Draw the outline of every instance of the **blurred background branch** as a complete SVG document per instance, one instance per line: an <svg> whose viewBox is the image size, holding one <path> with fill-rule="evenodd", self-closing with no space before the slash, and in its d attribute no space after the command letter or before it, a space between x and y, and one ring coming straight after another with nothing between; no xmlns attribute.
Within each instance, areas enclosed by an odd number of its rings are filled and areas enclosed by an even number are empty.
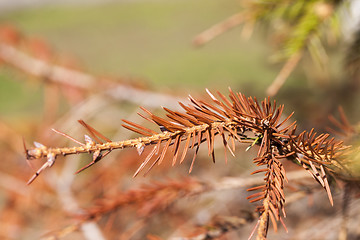
<svg viewBox="0 0 360 240"><path fill-rule="evenodd" d="M246 239L254 227L254 223L239 224L235 218L220 218L226 216L247 217L255 208L243 198L249 195L244 189L250 184L255 184L263 179L246 177L255 169L248 161L257 153L252 148L225 165L220 151L216 165L211 164L206 152L200 151L193 174L194 180L204 184L205 190L196 196L176 195L165 211L159 211L150 218L138 217L136 209L122 208L101 217L84 222L76 216L99 203L111 203L119 193L130 194L144 183L161 181L164 185L187 174L188 166L182 165L172 170L165 164L158 167L146 178L130 178L140 164L136 150L113 154L93 168L74 176L76 169L87 164L91 159L79 156L63 161L46 173L33 186L25 187L27 179L41 163L34 161L26 162L21 141L23 137L30 142L36 139L49 146L69 143L49 130L53 127L70 134L77 139L83 139L84 132L75 120L83 119L112 139L126 139L134 136L120 127L122 118L142 124L137 115L139 105L146 106L155 112L162 106L175 109L182 96L189 94L199 96L205 88L222 91L228 88L261 98L267 95L266 91L272 83L277 87L270 93L290 111L295 110L295 117L304 130L315 127L320 132L328 125L327 115L336 113L338 105L342 105L352 124L360 119L359 102L359 19L359 1L281 0L252 1L248 0L180 1L82 1L75 4L71 1L0 1L0 12L0 148L2 155L0 166L0 239L36 239L42 236L66 239L115 239L122 233L123 239L145 239L150 234L166 237L202 237L208 231L223 239ZM339 234L337 230L342 221L341 190L333 188L335 207L324 204L326 196L320 191L313 191L312 180L293 171L287 177L299 180L287 187L288 215L286 222L289 232L287 238L306 239L328 237L336 240ZM358 239L359 199L350 199L346 234L349 239ZM269 239L279 239L285 232L280 228L278 233L269 233ZM296 166L286 165L287 170L297 170ZM201 233L193 231L198 225Z"/></svg>

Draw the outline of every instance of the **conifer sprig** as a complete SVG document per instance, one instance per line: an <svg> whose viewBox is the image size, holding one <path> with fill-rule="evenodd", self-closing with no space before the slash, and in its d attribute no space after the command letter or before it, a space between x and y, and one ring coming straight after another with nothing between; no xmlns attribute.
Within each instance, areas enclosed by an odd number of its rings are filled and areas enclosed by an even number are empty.
<svg viewBox="0 0 360 240"><path fill-rule="evenodd" d="M179 112L164 108L166 112L166 118L156 116L146 109L142 108L146 115L139 113L141 117L157 125L161 133L124 119L124 127L141 135L141 137L122 141L112 141L81 120L79 121L87 130L91 136L85 135L85 144L64 133L57 132L77 143L79 146L56 148L47 147L39 143L35 143L35 148L25 150L28 159L34 159L47 158L47 162L41 167L29 181L30 184L45 168L52 166L59 155L86 153L93 154L93 161L79 171L91 166L115 149L136 148L140 156L144 152L144 148L150 147L151 149L133 176L136 176L147 167L146 173L152 169L156 164L161 164L164 160L166 153L171 153L173 166L178 162L183 164L189 151L194 148L189 170L191 172L200 147L204 143L207 147L209 156L215 161L215 138L219 138L225 150L225 161L227 161L227 150L234 155L236 142L260 146L257 155L252 161L260 168L251 174L265 173L264 184L247 189L256 192L247 198L252 202L261 202L261 206L256 209L260 212L258 235L258 239L264 239L270 219L275 230L279 221L285 226L282 218L286 216L284 207L285 203L284 184L287 180L282 160L289 159L300 165L306 170L323 186L327 193L331 204L333 204L332 197L328 181L328 173L333 172L335 167L340 167L333 162L345 149L341 141L337 141L328 134L316 134L313 129L309 132L304 131L299 134L296 133L296 123L288 121L293 114L283 117L284 105L276 106L276 102L267 98L260 102L255 98L247 97L240 93L235 93L230 89L229 99L217 91L217 98L207 89L210 99L206 100L199 100L189 97L190 104L179 103L185 112Z"/></svg>

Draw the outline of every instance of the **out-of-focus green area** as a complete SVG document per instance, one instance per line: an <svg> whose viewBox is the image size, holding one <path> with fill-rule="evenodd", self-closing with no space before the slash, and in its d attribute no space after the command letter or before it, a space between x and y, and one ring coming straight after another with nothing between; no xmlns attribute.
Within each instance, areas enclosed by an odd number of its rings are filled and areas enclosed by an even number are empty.
<svg viewBox="0 0 360 240"><path fill-rule="evenodd" d="M218 86L220 81L224 86L219 88L226 88L230 85L238 85L245 81L257 82L254 88L270 83L276 72L262 66L267 60L266 46L255 37L250 41L241 40L241 28L236 29L224 35L202 48L196 49L192 46L191 41L197 34L240 10L236 1L230 0L204 1L187 1L138 1L112 4L64 7L50 7L16 12L3 17L4 21L15 23L29 35L38 35L50 41L60 51L72 53L80 58L91 72L111 74L141 76L149 79L160 91L162 86L181 87L196 87L202 89L206 86Z"/></svg>
<svg viewBox="0 0 360 240"><path fill-rule="evenodd" d="M69 53L77 57L88 72L101 75L141 77L147 80L151 89L157 91L176 90L179 95L185 96L189 93L202 91L206 88L226 91L230 85L236 91L240 90L252 94L260 92L264 94L266 88L276 76L278 70L267 66L269 53L268 48L257 34L248 41L241 38L241 27L232 30L223 35L201 48L195 48L192 44L192 40L196 35L240 10L238 3L232 0L198 1L182 0L184 1L130 1L100 5L52 6L30 9L24 9L7 13L0 16L1 23L8 23L15 24L26 36L42 38L49 42L54 47L56 52ZM22 98L26 101L39 101L36 91L32 93L34 97L30 100L28 94L24 94L24 87L21 82L12 83L14 76L8 71L2 71L0 84L2 100L0 104L2 111L22 111L25 105L20 103Z"/></svg>
<svg viewBox="0 0 360 240"><path fill-rule="evenodd" d="M269 34L264 34L264 29L256 25L250 39L243 39L241 26L227 32L202 47L197 48L192 45L193 38L198 34L241 10L237 1L231 0L198 1L182 0L171 1L153 0L151 1L127 1L114 3L46 6L9 12L0 14L0 23L14 24L28 37L45 39L53 47L56 53L69 54L79 60L85 72L98 75L141 78L152 91L175 94L184 97L188 94L197 95L203 94L205 89L218 90L226 94L228 86L249 96L256 96L260 99L266 96L265 90L273 81L284 63L276 65L268 63L274 51L268 38ZM323 76L321 70L318 74L310 57L306 55L275 98L286 105L287 113L295 110L295 118L300 121L305 121L315 126L317 120L322 127L322 121L340 105L347 107L349 101L354 101L342 96L347 90L341 86L344 79L339 73L345 50L341 50L341 56L337 53L330 56L329 69L332 77ZM25 84L26 76L16 70L4 69L0 73L0 110L3 116L10 115L18 117L20 112L24 115L31 113L41 115L42 109L42 92L39 86ZM351 108L348 112L351 118L352 112Z"/></svg>

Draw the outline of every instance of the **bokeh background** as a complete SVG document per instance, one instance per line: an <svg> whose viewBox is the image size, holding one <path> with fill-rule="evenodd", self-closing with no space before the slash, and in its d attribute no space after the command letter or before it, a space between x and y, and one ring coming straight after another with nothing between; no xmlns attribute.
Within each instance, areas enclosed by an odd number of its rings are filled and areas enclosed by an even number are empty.
<svg viewBox="0 0 360 240"><path fill-rule="evenodd" d="M240 1L232 0L195 1L185 0L138 0L134 1L64 1L2 1L0 12L1 43L10 45L32 57L54 65L96 76L97 83L84 90L52 82L24 71L4 60L0 60L0 146L1 152L0 175L0 239L37 239L41 236L49 238L63 234L67 226L77 226L63 239L144 239L147 234L157 235L165 239L188 234L193 227L208 223L215 214L226 215L236 214L253 207L244 199L245 189L208 193L193 200L180 200L170 211L157 213L150 223L146 223L150 216L139 216L127 209L118 210L113 218L106 216L98 221L77 225L83 210L94 205L100 199L109 198L155 180L163 181L169 178L180 181L187 176L188 165L171 168L165 164L146 177L130 178L141 161L135 151L127 150L108 157L86 172L73 176L74 172L89 161L89 156L76 156L58 160L53 168L44 172L32 185L26 186L27 181L42 162L26 162L22 141L22 136L29 147L35 140L47 146L75 145L50 130L55 128L81 140L86 132L75 120L82 119L113 140L121 140L136 136L121 127L121 118L145 124L136 114L140 106L146 106L161 114L160 106L174 107L176 101L185 99L188 94L200 98L205 96L205 88L227 94L228 88L262 99L266 96L266 90L276 77L285 62L274 62L278 40L265 25L256 25L250 34L244 31L242 24L228 31L201 47L196 47L192 41L197 35L217 23L242 10ZM327 55L326 66L318 65L309 55L305 55L275 97L278 103L285 104L285 115L295 111L294 117L298 122L300 129L324 131L329 124L328 115L337 113L338 106L342 105L350 121L355 124L360 116L358 86L358 75L349 73L346 63L346 57L356 31L349 23L356 23L356 1L349 1L349 8L339 11L339 34L335 43L324 45ZM323 237L315 239L336 239L337 233L322 236L323 231L339 224L339 206L333 209L322 206L327 197L322 193L302 199L289 208L290 234L285 234L283 228L274 239L312 239L314 232L303 230L316 221L325 224L329 216L338 222L328 224L319 234ZM205 149L201 155L191 175L206 182L217 181L223 177L247 176L253 169L250 161L256 150L243 153L246 146L238 148L239 159L233 159L226 165L222 160L223 153L221 148L216 165L209 164ZM144 94L154 94L153 97L143 97L119 91L117 97L108 97L107 90L118 85L140 90ZM233 235L227 235L228 239L247 237L254 226L250 224ZM304 219L303 223L296 222L297 218ZM172 219L163 225L166 218Z"/></svg>

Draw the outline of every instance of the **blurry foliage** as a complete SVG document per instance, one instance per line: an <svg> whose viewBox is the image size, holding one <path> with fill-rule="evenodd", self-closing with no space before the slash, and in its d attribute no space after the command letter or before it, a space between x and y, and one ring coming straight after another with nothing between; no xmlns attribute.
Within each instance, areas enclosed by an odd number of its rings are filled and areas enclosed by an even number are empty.
<svg viewBox="0 0 360 240"><path fill-rule="evenodd" d="M204 0L194 2L190 0L169 2L165 1L154 1L150 2L136 1L118 4L114 3L104 4L97 6L88 5L82 6L51 6L17 11L0 16L1 20L12 22L21 28L24 33L36 37L43 37L64 54L69 53L73 54L81 59L81 64L94 73L145 78L151 87L163 91L171 89L182 89L186 91L191 88L197 91L202 90L204 86L221 88L226 91L228 86L240 88L245 87L254 92L262 92L267 81L275 76L276 71L265 66L259 75L257 63L265 63L267 46L262 44L260 39L249 42L242 40L238 29L214 43L203 49L195 50L191 44L191 38L205 28L240 8L237 2L233 0L217 0L209 2ZM220 78L225 86L217 86ZM258 84L252 84L255 80Z"/></svg>
<svg viewBox="0 0 360 240"><path fill-rule="evenodd" d="M268 88L267 93L272 96L276 94L300 60L304 51L309 52L314 62L321 68L328 68L327 63L328 57L325 48L325 44L334 44L337 40L339 36L339 25L338 12L342 1L337 1L312 0L308 1L302 0L281 0L279 1L269 0L263 1L245 1L244 8L245 22L261 23L270 29L266 31L269 33L278 49L277 53L273 57L274 60L288 60L271 86Z"/></svg>
<svg viewBox="0 0 360 240"><path fill-rule="evenodd" d="M326 36L324 33L331 32L327 36L332 38L326 40L333 40L338 35L339 28L338 15L336 11L340 1L332 1L314 0L308 1L298 0L294 1L284 0L278 1L266 0L264 1L256 1L249 6L249 13L253 21L260 21L267 25L269 25L283 36L283 39L279 39L279 44L281 49L280 56L287 58L306 48L314 48L315 51L319 51L322 48L312 46L311 40L322 36Z"/></svg>
<svg viewBox="0 0 360 240"><path fill-rule="evenodd" d="M350 119L358 119L359 32L348 50L346 60L346 73L342 72L340 61L344 58L343 43L339 34L341 26L339 12L346 1L304 0L287 0L239 1L230 0L198 1L140 1L106 4L33 8L4 13L0 17L1 21L15 24L21 31L7 31L0 37L0 45L6 44L34 59L40 59L49 65L77 71L96 78L96 84L79 89L71 85L77 83L72 78L69 84L55 83L48 77L51 71L35 76L6 61L0 61L0 148L2 155L0 166L0 239L37 239L41 237L52 239L146 239L155 240L189 236L183 239L245 239L253 229L257 218L253 213L254 207L244 199L248 194L243 190L263 182L263 178L244 177L256 169L248 162L258 151L252 148L227 165L218 160L215 167L211 164L206 151L199 151L193 173L198 178L178 177L187 174L188 166L181 165L169 171L169 164L165 163L153 169L147 178L130 178L141 163L137 151L125 150L121 153L112 153L103 161L78 175L73 174L79 167L87 164L89 158L77 156L58 159L56 167L44 172L32 186L24 186L31 175L42 163L34 161L26 161L21 141L23 135L27 143L35 140L50 146L68 144L49 130L53 127L69 133L77 139L83 138L83 131L75 123L77 119L84 119L113 139L129 139L132 135L120 128L121 117L142 124L135 117L138 106L154 102L155 106L167 105L180 100L176 95L193 94L204 88L223 90L230 86L236 91L240 88L248 95L264 96L265 89L281 70L280 66L268 65L269 43L275 47L274 61L290 61L294 55L291 79L280 91L276 99L286 103L287 109L293 109L303 128L316 127L321 130L325 127L326 115L335 112L338 104L343 104ZM344 183L337 180L339 189L332 186L335 207L324 204L326 196L318 185L306 175L297 175L297 166L284 164L291 182L286 190L288 215L285 220L289 231L288 236L282 227L278 233L269 232L269 239L289 238L308 239L346 239L358 239L359 199L350 200L358 185L356 181L343 196L340 189ZM243 28L235 29L200 49L193 49L190 42L197 33L228 16L217 33L240 24ZM134 90L145 95L155 93L136 102L120 97ZM125 90L116 97L110 96L108 90L125 85ZM358 141L355 127L355 134L344 138L357 149ZM355 161L353 172L358 172L358 154L353 152L348 155ZM122 77L99 77L99 72ZM252 41L246 41L240 36L249 36L253 32ZM44 38L47 40L31 39L28 35ZM296 66L298 61L303 63L304 69ZM216 158L222 158L221 149ZM150 110L158 111L153 105ZM146 148L144 155L150 154Z"/></svg>

